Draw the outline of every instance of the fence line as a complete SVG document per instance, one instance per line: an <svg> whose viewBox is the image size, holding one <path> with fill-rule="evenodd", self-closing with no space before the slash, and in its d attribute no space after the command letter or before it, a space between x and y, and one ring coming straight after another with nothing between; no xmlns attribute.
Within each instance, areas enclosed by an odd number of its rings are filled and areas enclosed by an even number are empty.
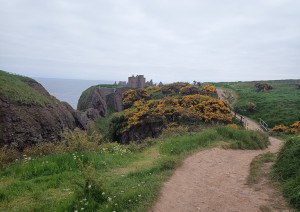
<svg viewBox="0 0 300 212"><path fill-rule="evenodd" d="M264 129L267 133L268 129L268 124L260 118L259 119L260 126L262 127L263 131Z"/></svg>

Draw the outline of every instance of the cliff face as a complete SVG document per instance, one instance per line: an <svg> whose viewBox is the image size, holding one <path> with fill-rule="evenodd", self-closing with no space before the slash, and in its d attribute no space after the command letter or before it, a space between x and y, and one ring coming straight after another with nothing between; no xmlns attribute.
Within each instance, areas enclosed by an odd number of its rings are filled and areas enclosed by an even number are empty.
<svg viewBox="0 0 300 212"><path fill-rule="evenodd" d="M122 96L125 91L129 90L129 88L121 87L123 88L103 88L95 86L92 87L83 92L78 103L77 109L86 113L92 110L95 115L97 113L99 117L104 117L107 115L108 111L109 108L115 112L119 112L123 110L122 101Z"/></svg>
<svg viewBox="0 0 300 212"><path fill-rule="evenodd" d="M61 102L47 92L41 84L30 78L9 74L0 70L0 146L12 146L21 149L27 146L41 142L59 141L62 137L63 130L72 129L76 127L84 128L83 125L80 114L76 115L76 111L69 105Z"/></svg>

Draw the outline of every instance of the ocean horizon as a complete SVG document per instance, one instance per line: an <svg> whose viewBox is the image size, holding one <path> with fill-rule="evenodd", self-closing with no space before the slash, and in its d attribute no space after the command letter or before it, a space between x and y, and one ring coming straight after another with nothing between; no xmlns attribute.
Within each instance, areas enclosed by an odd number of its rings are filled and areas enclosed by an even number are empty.
<svg viewBox="0 0 300 212"><path fill-rule="evenodd" d="M77 104L79 99L82 92L88 88L94 85L101 84L111 84L115 83L113 81L105 80L90 80L70 79L66 79L46 78L33 78L37 81L53 96L60 100L60 101L64 101L68 103L75 109L77 109Z"/></svg>

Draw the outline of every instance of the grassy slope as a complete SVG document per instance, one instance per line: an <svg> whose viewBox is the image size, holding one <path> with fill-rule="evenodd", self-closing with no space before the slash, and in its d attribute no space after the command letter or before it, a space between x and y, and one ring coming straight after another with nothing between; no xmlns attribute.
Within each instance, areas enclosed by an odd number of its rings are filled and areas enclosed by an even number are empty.
<svg viewBox="0 0 300 212"><path fill-rule="evenodd" d="M0 97L4 99L8 100L13 103L25 104L30 105L34 104L37 105L43 105L51 100L46 96L40 93L28 85L27 82L34 81L34 80L30 78L12 74L0 70Z"/></svg>
<svg viewBox="0 0 300 212"><path fill-rule="evenodd" d="M273 89L268 92L257 92L254 86L255 82L243 82L221 83L217 83L216 86L219 87L228 88L233 90L237 93L238 97L237 101L236 106L245 106L248 102L252 102L256 104L256 111L252 113L247 111L242 112L242 114L250 117L256 120L260 118L266 121L269 126L272 127L278 124L284 124L289 125L296 121L300 120L300 90L295 88L295 84L300 82L300 80L283 80L279 81L265 81L272 85Z"/></svg>
<svg viewBox="0 0 300 212"><path fill-rule="evenodd" d="M178 136L172 136L168 138L154 140L150 140L152 144L140 151L136 150L131 145L125 152L124 147L118 146L103 149L99 152L72 153L66 153L58 155L51 155L29 160L27 155L27 159L8 166L0 171L0 210L23 211L59 211L64 210L71 211L84 209L91 211L99 210L100 211L147 211L158 197L161 186L171 175L180 162L189 155L204 148L208 148L220 144L220 141L227 141L229 145L235 144L237 139L244 141L248 145L242 145L243 147L254 148L265 147L267 142L264 136L253 136L249 131L237 130L226 127L219 127L205 130L197 133ZM85 196L83 191L73 182L84 182L83 179L89 178L91 171L84 173L80 171L79 160L83 161L85 167L92 161L96 179L101 179L103 186L103 190L97 190L97 194L104 192L102 196L104 200L96 205L92 196ZM256 137L260 137L263 139L258 141ZM257 143L263 143L263 145L257 145ZM93 187L94 183L88 183ZM248 144L253 142L253 146Z"/></svg>
<svg viewBox="0 0 300 212"><path fill-rule="evenodd" d="M273 174L274 178L281 182L284 195L293 206L298 210L300 210L300 135L296 136L291 136L287 141L284 146L279 153L275 164L273 168Z"/></svg>

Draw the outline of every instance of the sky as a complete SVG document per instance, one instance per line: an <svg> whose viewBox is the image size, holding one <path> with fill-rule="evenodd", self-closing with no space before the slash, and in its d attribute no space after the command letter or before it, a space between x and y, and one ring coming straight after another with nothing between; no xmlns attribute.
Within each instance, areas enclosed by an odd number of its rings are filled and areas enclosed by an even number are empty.
<svg viewBox="0 0 300 212"><path fill-rule="evenodd" d="M184 81L190 82L194 80L203 82L268 80L273 79L300 79L300 0L292 0L157 0L55 0L47 1L31 0L0 0L0 69L31 77L65 78L78 79L109 80L116 81L125 80L132 75L145 75L147 80L167 82Z"/></svg>

